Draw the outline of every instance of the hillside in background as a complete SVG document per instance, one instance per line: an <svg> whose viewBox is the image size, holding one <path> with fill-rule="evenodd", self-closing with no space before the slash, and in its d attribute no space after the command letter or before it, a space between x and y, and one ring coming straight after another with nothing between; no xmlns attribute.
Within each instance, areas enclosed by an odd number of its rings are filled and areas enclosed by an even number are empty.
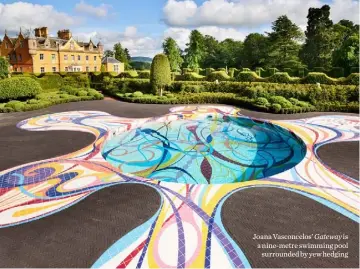
<svg viewBox="0 0 360 269"><path fill-rule="evenodd" d="M131 57L131 61L136 62L150 62L150 63L152 62L152 58L148 57L145 57L140 56L136 57Z"/></svg>

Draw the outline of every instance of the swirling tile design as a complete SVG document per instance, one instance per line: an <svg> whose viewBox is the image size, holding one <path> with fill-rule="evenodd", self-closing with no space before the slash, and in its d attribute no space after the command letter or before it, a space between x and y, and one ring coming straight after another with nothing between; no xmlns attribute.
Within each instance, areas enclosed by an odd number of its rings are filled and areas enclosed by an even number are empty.
<svg viewBox="0 0 360 269"><path fill-rule="evenodd" d="M291 168L260 179L226 184L190 184L168 182L126 173L119 168L108 163L104 158L102 150L106 142L124 133L143 127L150 123L154 126L180 120L190 120L202 117L242 117L239 110L226 106L190 106L173 108L169 114L159 118L132 119L115 117L103 112L92 111L66 112L32 118L19 123L17 127L31 131L70 130L93 133L96 138L92 144L76 152L63 156L27 164L0 172L0 229L21 224L48 216L73 205L96 191L116 184L133 183L144 184L157 190L162 198L161 206L156 214L143 224L121 238L99 258L92 267L115 267L119 268L152 267L195 267L200 268L251 267L245 255L225 230L221 220L221 209L224 202L232 193L249 188L262 187L275 187L298 193L315 200L355 221L359 222L359 211L356 205L359 197L359 182L334 170L322 163L316 153L318 148L327 143L359 140L359 118L350 116L326 116L307 119L286 121L269 121L270 124L290 130L305 143L307 151L304 158Z"/></svg>

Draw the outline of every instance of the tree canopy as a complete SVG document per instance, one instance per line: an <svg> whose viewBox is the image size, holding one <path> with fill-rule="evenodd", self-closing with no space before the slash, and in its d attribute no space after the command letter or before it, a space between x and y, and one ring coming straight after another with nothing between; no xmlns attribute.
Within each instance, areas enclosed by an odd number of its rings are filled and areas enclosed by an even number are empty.
<svg viewBox="0 0 360 269"><path fill-rule="evenodd" d="M181 51L179 47L174 39L170 37L169 37L165 39L162 46L163 46L164 54L168 57L171 69L171 71L175 71L174 72L182 70L181 69L181 67L184 61L182 57L181 56Z"/></svg>

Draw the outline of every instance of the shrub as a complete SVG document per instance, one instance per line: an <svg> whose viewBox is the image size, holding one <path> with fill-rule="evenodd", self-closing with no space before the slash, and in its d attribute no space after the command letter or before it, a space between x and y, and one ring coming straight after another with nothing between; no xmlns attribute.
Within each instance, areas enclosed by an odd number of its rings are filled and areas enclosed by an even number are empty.
<svg viewBox="0 0 360 269"><path fill-rule="evenodd" d="M9 64L6 58L1 56L0 57L0 79L3 79L8 77L9 71Z"/></svg>
<svg viewBox="0 0 360 269"><path fill-rule="evenodd" d="M294 80L290 77L288 73L284 72L278 72L273 75L267 78L266 80L267 82L276 83L292 83Z"/></svg>
<svg viewBox="0 0 360 269"><path fill-rule="evenodd" d="M344 68L340 67L334 67L330 70L329 74L331 77L336 78L344 77Z"/></svg>
<svg viewBox="0 0 360 269"><path fill-rule="evenodd" d="M190 72L186 73L185 74L176 76L175 80L178 81L199 81L204 80L205 77L194 72L188 73Z"/></svg>
<svg viewBox="0 0 360 269"><path fill-rule="evenodd" d="M67 86L62 86L60 90L62 92L64 92L71 95L77 95L77 94L79 90L73 87L66 85Z"/></svg>
<svg viewBox="0 0 360 269"><path fill-rule="evenodd" d="M317 73L311 72L313 73L310 73L305 77L302 79L301 80L302 83L309 84L314 84L318 83L322 84L333 85L337 83L337 80L329 77L324 73Z"/></svg>
<svg viewBox="0 0 360 269"><path fill-rule="evenodd" d="M211 74L211 73L215 71L215 69L213 68L206 68L206 74L205 75L207 76Z"/></svg>
<svg viewBox="0 0 360 269"><path fill-rule="evenodd" d="M282 96L273 96L269 98L269 101L273 104L277 104L281 105L282 108L291 108L293 106L292 103Z"/></svg>
<svg viewBox="0 0 360 269"><path fill-rule="evenodd" d="M268 100L266 98L262 97L258 97L255 102L255 104L259 106L268 107L270 104Z"/></svg>
<svg viewBox="0 0 360 269"><path fill-rule="evenodd" d="M3 79L5 80L0 80L0 100L18 99L25 98L30 98L34 97L41 91L41 87L39 83L33 79L28 77L12 77L14 78Z"/></svg>
<svg viewBox="0 0 360 269"><path fill-rule="evenodd" d="M350 69L350 73L359 73L360 71L359 72L359 67L358 66L356 67L351 67Z"/></svg>
<svg viewBox="0 0 360 269"><path fill-rule="evenodd" d="M278 72L280 71L276 68L268 68L267 73L268 71L268 76L272 76L273 75L277 72Z"/></svg>
<svg viewBox="0 0 360 269"><path fill-rule="evenodd" d="M190 68L183 68L182 70L182 74L190 73L194 71Z"/></svg>
<svg viewBox="0 0 360 269"><path fill-rule="evenodd" d="M262 77L263 73L265 70L263 68L259 67L257 67L256 70L256 74L260 77Z"/></svg>
<svg viewBox="0 0 360 269"><path fill-rule="evenodd" d="M228 75L232 78L234 78L235 72L236 71L238 70L235 68L230 68L229 71Z"/></svg>
<svg viewBox="0 0 360 269"><path fill-rule="evenodd" d="M64 79L59 75L61 74L53 73L47 73L46 75L42 77L37 79L37 80L40 84L43 90L58 89L63 85L64 81Z"/></svg>
<svg viewBox="0 0 360 269"><path fill-rule="evenodd" d="M351 74L345 79L343 84L350 85L359 85L360 75L359 73L353 73Z"/></svg>
<svg viewBox="0 0 360 269"><path fill-rule="evenodd" d="M242 82L254 82L259 81L262 79L254 72L250 71L245 71L241 72L237 75L236 80Z"/></svg>
<svg viewBox="0 0 360 269"><path fill-rule="evenodd" d="M142 71L138 71L137 74L138 72L138 78L146 79L150 79L150 70L146 70Z"/></svg>
<svg viewBox="0 0 360 269"><path fill-rule="evenodd" d="M312 71L316 73L326 73L326 69L323 67L314 67Z"/></svg>
<svg viewBox="0 0 360 269"><path fill-rule="evenodd" d="M29 99L28 101L27 99L27 104L38 104L40 101L36 99Z"/></svg>
<svg viewBox="0 0 360 269"><path fill-rule="evenodd" d="M67 74L64 78L63 85L65 85L80 88L89 88L90 86L90 80L88 75L87 74L77 73L67 73Z"/></svg>
<svg viewBox="0 0 360 269"><path fill-rule="evenodd" d="M13 110L17 112L22 111L22 110L24 106L26 104L20 101L19 101L14 100L9 102L4 106L7 107L12 108Z"/></svg>
<svg viewBox="0 0 360 269"><path fill-rule="evenodd" d="M139 91L137 91L133 93L132 96L133 97L139 97L143 96L143 93Z"/></svg>
<svg viewBox="0 0 360 269"><path fill-rule="evenodd" d="M119 74L118 77L123 78L137 78L139 76L137 71L135 70L128 70L126 71L125 71Z"/></svg>
<svg viewBox="0 0 360 269"><path fill-rule="evenodd" d="M115 92L120 92L122 93L140 91L144 93L151 93L152 91L151 85L149 81L150 80L138 79L130 79L120 80L118 79L114 81L114 85L117 87L114 90ZM108 91L107 92L111 94L111 91L114 91L112 90Z"/></svg>
<svg viewBox="0 0 360 269"><path fill-rule="evenodd" d="M78 96L87 96L88 94L89 93L85 90L80 90L75 94Z"/></svg>
<svg viewBox="0 0 360 269"><path fill-rule="evenodd" d="M225 71L215 71L213 72L206 77L207 82L208 81L212 81L212 82L217 80L220 81L226 81L231 79L230 76L229 77Z"/></svg>
<svg viewBox="0 0 360 269"><path fill-rule="evenodd" d="M175 98L175 95L170 93L167 93L165 96L168 98Z"/></svg>
<svg viewBox="0 0 360 269"><path fill-rule="evenodd" d="M218 68L217 71L222 71L226 73L227 72L226 68Z"/></svg>
<svg viewBox="0 0 360 269"><path fill-rule="evenodd" d="M241 72L251 72L251 69L247 68L243 68L242 67Z"/></svg>
<svg viewBox="0 0 360 269"><path fill-rule="evenodd" d="M151 75L150 82L154 91L155 92L159 92L161 97L165 87L171 83L171 74L170 65L167 56L164 54L159 54L154 57L154 58L152 62L151 69Z"/></svg>
<svg viewBox="0 0 360 269"><path fill-rule="evenodd" d="M276 113L279 113L280 112L282 108L280 104L276 103L273 103L271 106L271 110Z"/></svg>

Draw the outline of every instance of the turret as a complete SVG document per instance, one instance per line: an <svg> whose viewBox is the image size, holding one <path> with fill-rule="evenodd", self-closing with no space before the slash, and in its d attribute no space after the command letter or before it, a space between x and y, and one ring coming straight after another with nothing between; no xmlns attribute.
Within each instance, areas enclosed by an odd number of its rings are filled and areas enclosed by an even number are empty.
<svg viewBox="0 0 360 269"><path fill-rule="evenodd" d="M32 30L30 28L30 33L28 39L29 54L33 56L37 54L37 45L36 38Z"/></svg>
<svg viewBox="0 0 360 269"><path fill-rule="evenodd" d="M100 53L103 54L104 50L104 47L102 43L101 42L100 40L97 45L97 47Z"/></svg>

